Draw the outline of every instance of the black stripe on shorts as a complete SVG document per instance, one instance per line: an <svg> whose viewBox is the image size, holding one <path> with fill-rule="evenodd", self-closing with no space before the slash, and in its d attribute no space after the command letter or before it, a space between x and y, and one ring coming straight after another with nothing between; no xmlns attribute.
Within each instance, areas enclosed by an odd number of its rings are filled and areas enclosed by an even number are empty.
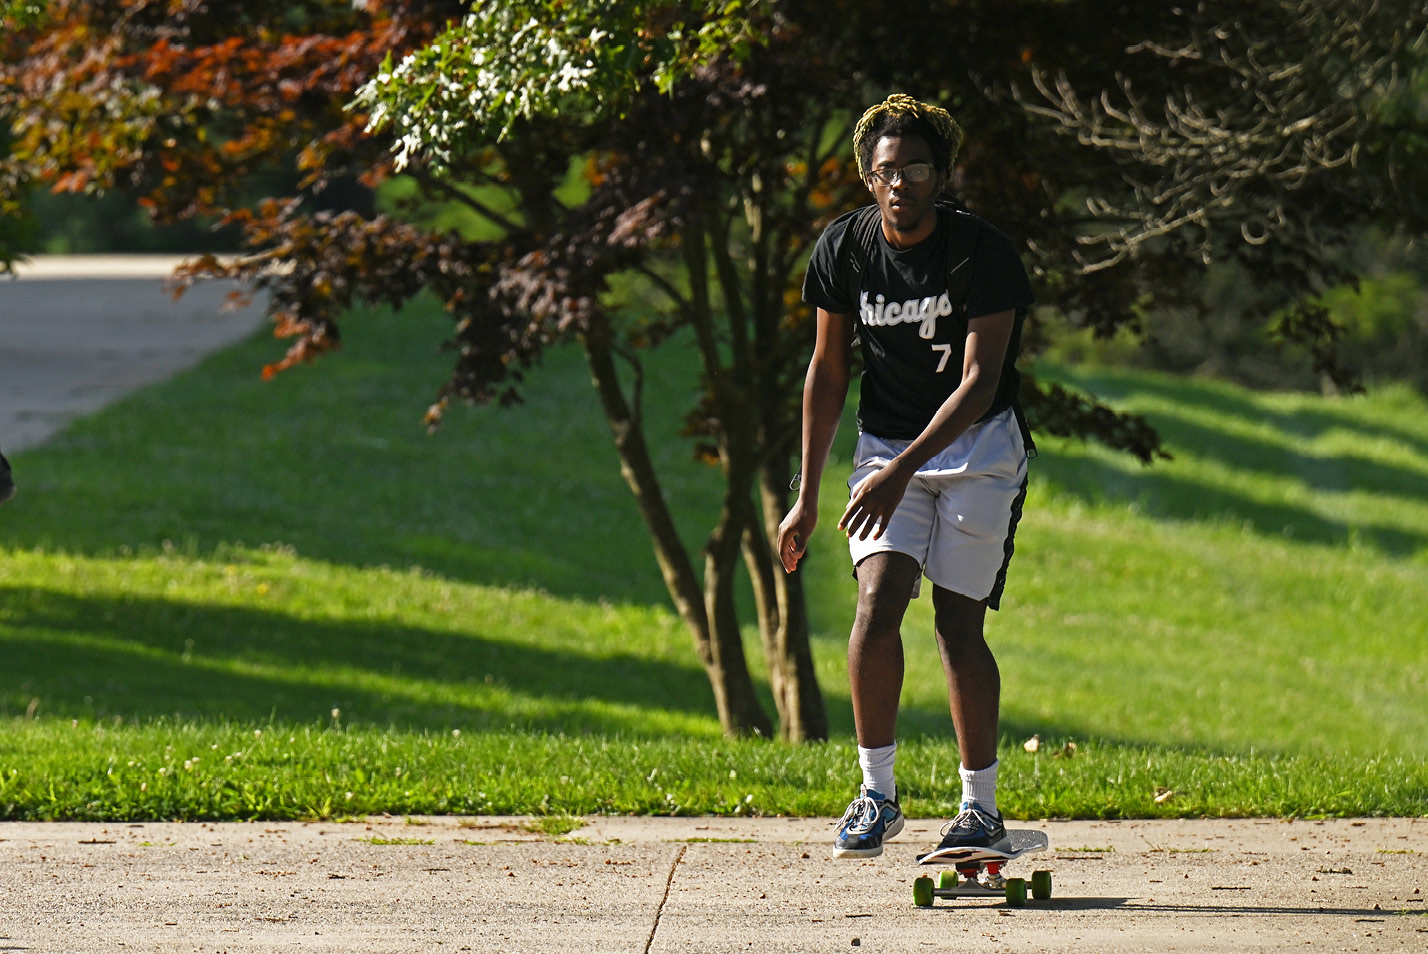
<svg viewBox="0 0 1428 954"><path fill-rule="evenodd" d="M1028 485L1027 478L1024 478L1019 491L1011 506L1007 533L1004 544L1004 559L998 571L992 590L987 599L989 609L996 610L1000 609L1000 601L1006 582L1009 565L1014 551L1014 540L1015 532L1022 514Z"/></svg>

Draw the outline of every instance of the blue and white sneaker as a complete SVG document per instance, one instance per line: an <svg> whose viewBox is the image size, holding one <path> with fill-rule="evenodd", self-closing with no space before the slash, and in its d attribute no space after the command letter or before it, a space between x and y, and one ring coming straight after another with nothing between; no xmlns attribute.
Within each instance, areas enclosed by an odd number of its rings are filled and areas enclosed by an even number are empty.
<svg viewBox="0 0 1428 954"><path fill-rule="evenodd" d="M863 858L879 856L882 852L884 840L895 836L904 828L904 817L897 802L876 791L865 787L860 790L860 796L851 802L840 822L835 840L835 857Z"/></svg>
<svg viewBox="0 0 1428 954"><path fill-rule="evenodd" d="M964 803L961 812L944 828L942 842L925 857L985 850L996 852L1006 852L1010 850L1010 844L1003 821L999 813L974 803Z"/></svg>

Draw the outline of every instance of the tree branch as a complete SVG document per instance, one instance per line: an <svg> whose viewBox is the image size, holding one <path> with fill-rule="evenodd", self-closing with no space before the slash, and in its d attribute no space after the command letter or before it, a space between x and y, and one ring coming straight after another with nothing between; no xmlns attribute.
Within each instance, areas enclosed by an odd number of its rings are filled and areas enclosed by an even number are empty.
<svg viewBox="0 0 1428 954"><path fill-rule="evenodd" d="M489 206L460 189L443 177L436 176L424 171L409 168L406 174L410 175L424 187L440 192L448 198L460 202L509 233L520 231L523 227L511 219L499 213Z"/></svg>
<svg viewBox="0 0 1428 954"><path fill-rule="evenodd" d="M631 270L647 278L669 297L679 311L688 314L691 307L689 299L667 278L642 261L631 266Z"/></svg>

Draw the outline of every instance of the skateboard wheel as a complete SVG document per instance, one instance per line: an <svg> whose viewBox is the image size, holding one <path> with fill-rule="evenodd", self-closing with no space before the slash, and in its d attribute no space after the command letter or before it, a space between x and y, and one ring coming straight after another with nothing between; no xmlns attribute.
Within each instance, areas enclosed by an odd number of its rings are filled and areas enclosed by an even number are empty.
<svg viewBox="0 0 1428 954"><path fill-rule="evenodd" d="M959 883L959 877L957 872L948 870L940 872L938 879L937 886L940 889L955 889Z"/></svg>
<svg viewBox="0 0 1428 954"><path fill-rule="evenodd" d="M1031 894L1037 900L1049 900L1052 895L1052 881L1051 872L1046 870L1033 871L1031 882Z"/></svg>
<svg viewBox="0 0 1428 954"><path fill-rule="evenodd" d="M931 907L935 901L933 893L934 885L933 878L926 876L918 876L913 883L913 900L916 907Z"/></svg>
<svg viewBox="0 0 1428 954"><path fill-rule="evenodd" d="M1011 878L1006 881L1006 896L1007 904L1012 907L1020 907L1025 906L1027 898L1027 884L1024 878Z"/></svg>

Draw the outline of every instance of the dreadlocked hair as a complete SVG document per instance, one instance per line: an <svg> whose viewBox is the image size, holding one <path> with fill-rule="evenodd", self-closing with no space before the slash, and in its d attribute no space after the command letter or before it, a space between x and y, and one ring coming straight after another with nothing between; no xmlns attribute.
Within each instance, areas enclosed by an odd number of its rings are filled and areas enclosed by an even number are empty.
<svg viewBox="0 0 1428 954"><path fill-rule="evenodd" d="M885 136L917 135L927 141L933 153L935 172L950 176L957 153L963 140L963 132L947 111L939 107L920 102L905 94L891 94L884 102L867 109L858 122L853 133L853 142L860 178L866 179L877 142Z"/></svg>

